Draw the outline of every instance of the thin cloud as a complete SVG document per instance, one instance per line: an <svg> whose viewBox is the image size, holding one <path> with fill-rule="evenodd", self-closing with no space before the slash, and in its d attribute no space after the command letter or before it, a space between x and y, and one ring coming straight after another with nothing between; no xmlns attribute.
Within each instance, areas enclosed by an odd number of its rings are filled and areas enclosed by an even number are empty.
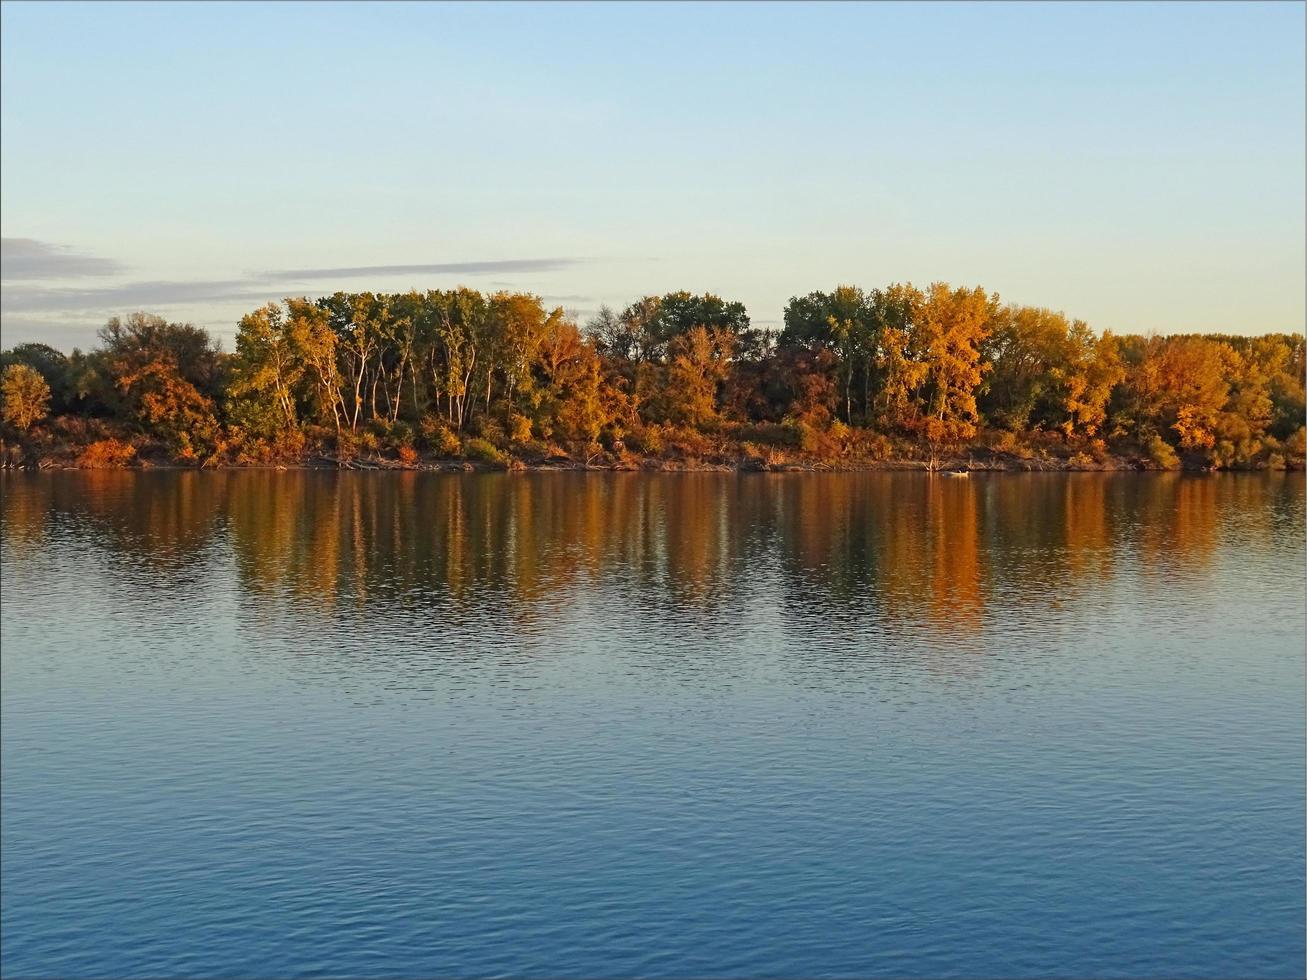
<svg viewBox="0 0 1307 980"><path fill-rule="evenodd" d="M79 254L65 247L29 238L6 238L0 238L0 279L7 281L21 281L118 275L125 268L115 260Z"/></svg>
<svg viewBox="0 0 1307 980"><path fill-rule="evenodd" d="M501 273L546 272L558 271L585 263L586 259L562 257L551 258L407 265L391 265L285 270L264 273L259 278L269 281L295 281L321 279L338 279L408 275L483 275Z"/></svg>
<svg viewBox="0 0 1307 980"><path fill-rule="evenodd" d="M112 286L87 287L65 286L8 286L0 296L0 312L56 312L86 310L140 310L160 306L181 306L188 303L267 302L293 294L296 282L406 276L474 276L510 272L554 272L589 260L556 257L552 259L511 259L465 263L433 263L418 265L364 265L327 269L284 269L252 273L237 280L200 280L128 282ZM55 277L55 265L64 270L59 276L72 276L68 269L85 269L81 274L108 274L108 270L119 270L118 263L86 256L70 256L32 238L6 238L5 243L5 279L21 281Z"/></svg>
<svg viewBox="0 0 1307 980"><path fill-rule="evenodd" d="M0 293L0 310L7 312L54 312L58 311L144 309L151 307L236 300L256 300L277 298L277 290L270 287L256 288L247 280L222 281L166 281L138 282L100 288L9 287Z"/></svg>
<svg viewBox="0 0 1307 980"><path fill-rule="evenodd" d="M8 348L24 342L41 342L67 352L76 347L88 347L94 344L96 331L104 322L104 318L93 314L61 314L52 319L6 315L0 321L0 348Z"/></svg>
<svg viewBox="0 0 1307 980"><path fill-rule="evenodd" d="M141 281L98 287L83 287L26 285L8 286L0 295L0 312L42 313L84 311L116 311L232 301L263 303L296 293L294 284L312 280L417 276L480 275L507 272L539 272L560 270L589 260L565 258L549 258L434 264L374 266L270 271L250 274L246 278L223 280ZM26 255L33 260L44 254L42 243L29 239L5 239L7 249L10 242L26 243L15 247L16 256ZM6 264L6 278L21 280L38 278L33 275L10 275ZM84 257L86 262L108 262Z"/></svg>

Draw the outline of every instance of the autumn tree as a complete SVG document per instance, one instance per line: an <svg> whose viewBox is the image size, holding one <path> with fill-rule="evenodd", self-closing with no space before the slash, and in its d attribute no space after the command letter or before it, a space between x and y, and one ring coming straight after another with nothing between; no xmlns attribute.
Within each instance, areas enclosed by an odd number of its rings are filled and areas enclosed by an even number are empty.
<svg viewBox="0 0 1307 980"><path fill-rule="evenodd" d="M981 356L990 366L978 392L978 409L990 423L1017 433L1032 429L1055 430L1068 436L1075 434L1094 435L1102 428L1111 391L1123 375L1113 342L1101 342L1082 320L1069 321L1063 313L1040 308L1011 305L998 312L987 339L980 345Z"/></svg>
<svg viewBox="0 0 1307 980"><path fill-rule="evenodd" d="M275 438L297 427L299 392L307 367L296 345L289 320L281 304L269 304L241 318L239 324L229 392L232 403L229 410L237 420L261 436Z"/></svg>
<svg viewBox="0 0 1307 980"><path fill-rule="evenodd" d="M894 284L876 294L876 308L879 336L879 344L874 361L879 383L874 402L874 417L883 427L906 429L912 426L919 416L918 393L927 376L927 350L923 344L923 335L917 329L917 320L925 301L925 294L910 284Z"/></svg>
<svg viewBox="0 0 1307 980"><path fill-rule="evenodd" d="M1117 347L1109 331L1099 338L1082 325L1077 329L1073 329L1073 355L1064 384L1065 402L1065 417L1060 426L1066 435L1077 434L1092 437L1100 436L1105 426L1110 398L1125 376L1125 370L1119 358Z"/></svg>
<svg viewBox="0 0 1307 980"><path fill-rule="evenodd" d="M980 346L982 357L991 367L982 383L978 399L979 409L991 424L1017 432L1023 431L1032 425L1049 428L1061 425L1067 413L1068 381L1078 352L1071 325L1064 314L1047 309L1010 305L995 318L992 331Z"/></svg>
<svg viewBox="0 0 1307 980"><path fill-rule="evenodd" d="M837 356L827 347L785 344L778 347L776 354L759 368L756 391L753 396L751 418L778 422L787 416L798 418L834 418L838 405L840 391Z"/></svg>
<svg viewBox="0 0 1307 980"><path fill-rule="evenodd" d="M655 296L645 296L628 305L620 315L621 332L616 339L618 343L608 352L612 356L638 363L643 363L659 358L662 353L659 337L662 331L659 319L662 299Z"/></svg>
<svg viewBox="0 0 1307 980"><path fill-rule="evenodd" d="M673 339L669 345L668 387L665 393L668 417L675 422L703 428L714 428L720 420L718 405L719 390L728 377L737 336L729 328L719 327L711 329L697 324Z"/></svg>
<svg viewBox="0 0 1307 980"><path fill-rule="evenodd" d="M180 459L206 458L225 445L242 458L259 458L334 438L338 452L394 450L411 463L415 436L443 455L465 450L464 436L485 440L480 450L537 452L543 439L589 457L599 444L620 450L625 437L651 435L646 451L666 437L652 422L677 428L671 439L693 446L692 429L744 442L800 443L807 451L843 453L871 443L847 428L859 426L917 440L933 450L974 439L982 422L1022 435L1056 431L1069 440L1112 440L1121 451L1151 455L1158 465L1178 464L1177 449L1194 462L1224 466L1283 465L1302 456L1306 343L1301 335L1135 337L1096 333L1086 324L1045 308L1006 306L984 290L936 283L924 290L902 283L868 291L849 284L790 298L779 332L755 329L741 303L684 291L640 298L618 313L603 306L580 331L571 319L528 293L452 289L397 294L340 292L320 299L294 298L253 310L238 323L234 355L225 356L204 330L141 313L108 322L95 349L65 356L43 344L24 344L0 354L0 371L23 367L43 380L49 410L102 417L161 439Z"/></svg>
<svg viewBox="0 0 1307 980"><path fill-rule="evenodd" d="M836 359L838 380L842 393L844 421L853 423L855 382L858 386L860 414L866 419L871 403L874 372L878 353L882 319L877 315L875 294L869 295L857 287L842 285L830 293L818 292L791 298L784 312L784 327L779 342L786 347L805 346L811 349L823 348L830 351Z"/></svg>
<svg viewBox="0 0 1307 980"><path fill-rule="evenodd" d="M488 325L489 316L488 303L481 293L461 288L445 293L435 292L427 295L433 306L431 342L428 349L431 376L435 387L445 398L449 422L460 431L469 416L469 397L475 390L475 377L480 363L484 363L489 332Z"/></svg>
<svg viewBox="0 0 1307 980"><path fill-rule="evenodd" d="M696 327L729 333L735 338L733 348L756 341L746 309L742 303L723 299L713 294L693 294L687 291L677 291L660 297L646 296L628 305L618 317L605 308L586 326L600 354L637 363L666 362L671 356L670 346L675 339L687 334Z"/></svg>
<svg viewBox="0 0 1307 980"><path fill-rule="evenodd" d="M339 292L318 300L317 305L325 314L336 340L335 347L341 379L340 394L342 414L351 431L357 431L368 393L365 382L370 373L376 378L377 371L372 359L380 353L382 328L381 323L385 314L385 299L369 292L353 294Z"/></svg>
<svg viewBox="0 0 1307 980"><path fill-rule="evenodd" d="M1301 334L1270 334L1265 336L1236 339L1240 352L1255 367L1272 405L1268 429L1275 438L1284 439L1302 427L1307 409L1304 393L1304 383L1307 378L1307 339Z"/></svg>
<svg viewBox="0 0 1307 980"><path fill-rule="evenodd" d="M882 404L887 422L920 435L933 447L972 439L979 419L976 400L977 389L988 368L979 349L999 318L999 300L981 288L951 287L944 283L934 283L923 294L910 286L892 285L882 297L881 351L877 361L882 375Z"/></svg>
<svg viewBox="0 0 1307 980"><path fill-rule="evenodd" d="M45 343L29 342L20 344L0 353L0 372L12 365L21 364L31 368L40 374L50 390L50 412L57 414L70 408L69 387L69 357Z"/></svg>
<svg viewBox="0 0 1307 980"><path fill-rule="evenodd" d="M601 305L598 311L585 323L585 333L599 354L613 359L633 362L641 359L644 325L650 318L638 306L629 307L624 315L619 315L607 305Z"/></svg>
<svg viewBox="0 0 1307 980"><path fill-rule="evenodd" d="M734 351L738 338L750 332L750 320L743 303L725 300L713 294L692 294L684 290L666 294L659 299L656 313L646 328L648 351L655 356L675 356L669 348L676 338L685 336L696 328L702 328L712 334L729 335L733 338L729 343Z"/></svg>
<svg viewBox="0 0 1307 980"><path fill-rule="evenodd" d="M565 318L562 310L557 308L546 313L539 297L527 294L501 292L492 297L491 308L498 360L498 371L502 378L503 392L507 412L513 412L516 398L531 398L533 385L532 367L537 362L541 346L548 337L562 332ZM574 324L569 324L566 334L580 336ZM485 402L489 410L489 396Z"/></svg>
<svg viewBox="0 0 1307 980"><path fill-rule="evenodd" d="M174 453L187 460L212 452L220 437L215 398L222 389L224 360L219 348L206 331L190 324L171 323L160 317L137 312L124 319L114 317L99 331L101 364L117 390L119 414L137 424L142 431L159 435Z"/></svg>
<svg viewBox="0 0 1307 980"><path fill-rule="evenodd" d="M545 437L588 447L598 440L602 428L610 419L604 405L600 361L594 346L581 334L575 323L564 318L551 316L546 324L537 349L536 372L539 376L538 397L535 408L536 423Z"/></svg>
<svg viewBox="0 0 1307 980"><path fill-rule="evenodd" d="M329 312L320 305L305 298L287 298L286 303L287 310L286 329L288 342L309 383L311 392L310 403L316 420L324 425L330 419L339 442L348 410L342 391L343 380L337 360L338 334L333 330Z"/></svg>
<svg viewBox="0 0 1307 980"><path fill-rule="evenodd" d="M45 417L49 408L51 392L45 380L37 370L23 363L14 363L6 367L0 377L0 401L3 420L21 431L26 431L36 422Z"/></svg>
<svg viewBox="0 0 1307 980"><path fill-rule="evenodd" d="M398 421L407 404L412 405L412 417L416 420L421 414L419 395L422 388L418 368L420 354L421 326L424 316L421 293L413 292L390 297L390 319L386 329L387 348L386 361L388 368L385 387L388 414L392 422ZM408 404L404 399L404 385L407 378L411 398Z"/></svg>
<svg viewBox="0 0 1307 980"><path fill-rule="evenodd" d="M1122 422L1127 424L1140 441L1159 437L1185 450L1198 451L1211 449L1215 445L1217 425L1230 393L1227 371L1236 355L1228 345L1197 337L1154 337L1145 342L1141 356L1130 371L1127 400L1120 413Z"/></svg>

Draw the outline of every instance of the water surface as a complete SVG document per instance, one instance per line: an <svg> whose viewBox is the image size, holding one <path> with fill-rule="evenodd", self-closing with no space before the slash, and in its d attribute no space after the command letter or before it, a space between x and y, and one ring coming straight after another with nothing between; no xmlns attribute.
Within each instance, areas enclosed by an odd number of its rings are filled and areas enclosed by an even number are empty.
<svg viewBox="0 0 1307 980"><path fill-rule="evenodd" d="M1302 976L1304 967L1304 489L1301 475L993 475L954 480L915 474L641 474L135 473L6 474L3 483L0 895L4 976L368 976Z"/></svg>

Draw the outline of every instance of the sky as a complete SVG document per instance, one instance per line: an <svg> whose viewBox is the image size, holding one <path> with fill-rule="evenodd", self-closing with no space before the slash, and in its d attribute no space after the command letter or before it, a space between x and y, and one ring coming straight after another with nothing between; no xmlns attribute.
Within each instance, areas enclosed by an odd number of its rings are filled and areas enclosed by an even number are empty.
<svg viewBox="0 0 1307 980"><path fill-rule="evenodd" d="M205 326L229 343L241 314L284 296L454 287L526 290L585 319L603 303L619 308L641 295L687 289L744 301L756 325L778 326L789 297L847 282L871 288L899 281L985 286L1006 300L1050 307L1116 332L1304 330L1305 250L1304 4L1030 4L146 4L5 2L0 7L0 346L38 339L58 347L90 346L106 318L142 309Z"/></svg>

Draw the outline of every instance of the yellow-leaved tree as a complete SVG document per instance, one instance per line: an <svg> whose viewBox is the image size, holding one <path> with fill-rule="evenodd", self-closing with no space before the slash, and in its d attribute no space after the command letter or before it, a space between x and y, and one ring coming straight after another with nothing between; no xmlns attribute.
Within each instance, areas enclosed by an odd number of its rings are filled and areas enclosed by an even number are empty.
<svg viewBox="0 0 1307 980"><path fill-rule="evenodd" d="M48 412L51 392L43 376L33 368L25 364L17 363L6 368L0 380L0 399L3 405L3 420L22 431L26 431L36 422L45 417Z"/></svg>

